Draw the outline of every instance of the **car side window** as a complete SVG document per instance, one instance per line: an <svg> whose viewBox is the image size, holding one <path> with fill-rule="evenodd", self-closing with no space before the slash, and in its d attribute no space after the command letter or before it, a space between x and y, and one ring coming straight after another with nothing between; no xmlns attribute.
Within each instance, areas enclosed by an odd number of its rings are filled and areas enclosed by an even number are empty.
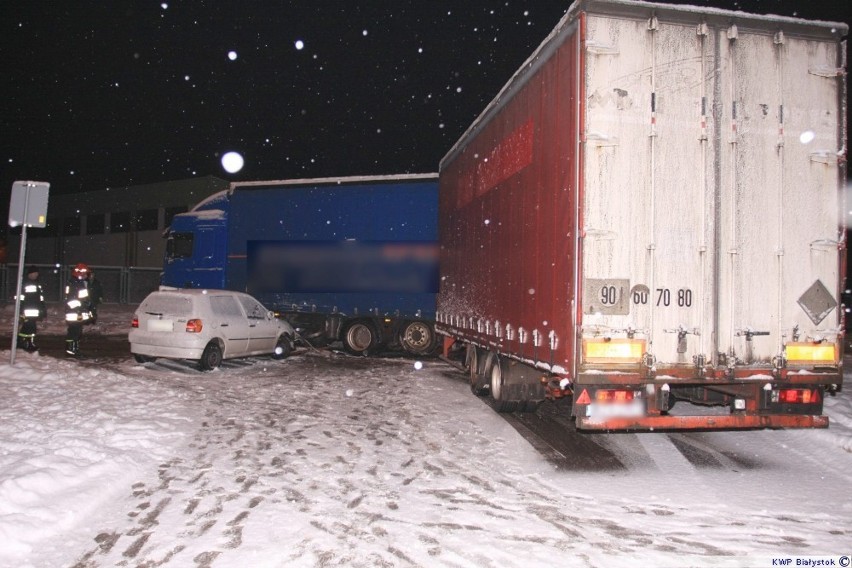
<svg viewBox="0 0 852 568"><path fill-rule="evenodd" d="M243 315L235 299L230 296L213 296L209 298L212 310L215 315L230 318L243 318Z"/></svg>
<svg viewBox="0 0 852 568"><path fill-rule="evenodd" d="M267 311L262 305L251 297L243 296L239 296L239 299L249 319L265 319Z"/></svg>

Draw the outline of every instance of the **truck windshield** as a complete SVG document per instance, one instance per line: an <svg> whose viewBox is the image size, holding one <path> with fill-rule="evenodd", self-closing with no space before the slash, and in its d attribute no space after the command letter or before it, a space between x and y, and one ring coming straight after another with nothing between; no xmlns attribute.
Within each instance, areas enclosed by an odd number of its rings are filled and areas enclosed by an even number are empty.
<svg viewBox="0 0 852 568"><path fill-rule="evenodd" d="M188 258L192 257L194 237L194 233L171 233L167 240L166 249L167 258L171 259L182 258Z"/></svg>

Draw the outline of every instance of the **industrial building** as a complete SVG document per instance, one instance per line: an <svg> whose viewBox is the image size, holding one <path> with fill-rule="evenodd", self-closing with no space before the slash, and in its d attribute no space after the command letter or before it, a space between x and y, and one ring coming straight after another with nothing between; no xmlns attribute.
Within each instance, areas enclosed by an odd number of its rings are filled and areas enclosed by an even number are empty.
<svg viewBox="0 0 852 568"><path fill-rule="evenodd" d="M104 288L106 302L133 302L141 300L150 291L158 286L166 240L161 236L175 215L187 211L207 197L229 187L229 182L212 176L201 177L151 184L111 188L97 191L69 194L50 194L46 228L27 228L25 265L35 264L42 269L41 278L48 300L59 300L69 268L82 261L94 268ZM0 288L4 299L11 299L15 293L21 235L21 227L7 229L4 251L0 246Z"/></svg>

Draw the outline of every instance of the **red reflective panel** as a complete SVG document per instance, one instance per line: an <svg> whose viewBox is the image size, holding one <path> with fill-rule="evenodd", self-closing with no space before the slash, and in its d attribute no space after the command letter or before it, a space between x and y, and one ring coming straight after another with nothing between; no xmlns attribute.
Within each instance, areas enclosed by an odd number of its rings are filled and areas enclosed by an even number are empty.
<svg viewBox="0 0 852 568"><path fill-rule="evenodd" d="M633 391L629 390L600 390L595 393L595 399L597 402L620 403L627 403L632 401L634 397Z"/></svg>

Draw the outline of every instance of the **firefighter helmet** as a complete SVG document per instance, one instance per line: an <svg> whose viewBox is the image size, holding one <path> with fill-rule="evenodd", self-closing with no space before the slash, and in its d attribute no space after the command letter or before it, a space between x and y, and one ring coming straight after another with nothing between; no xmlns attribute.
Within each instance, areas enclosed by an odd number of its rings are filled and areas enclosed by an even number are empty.
<svg viewBox="0 0 852 568"><path fill-rule="evenodd" d="M72 272L73 276L76 280L83 280L87 278L89 274L89 269L87 265L83 263L78 263L74 268Z"/></svg>

